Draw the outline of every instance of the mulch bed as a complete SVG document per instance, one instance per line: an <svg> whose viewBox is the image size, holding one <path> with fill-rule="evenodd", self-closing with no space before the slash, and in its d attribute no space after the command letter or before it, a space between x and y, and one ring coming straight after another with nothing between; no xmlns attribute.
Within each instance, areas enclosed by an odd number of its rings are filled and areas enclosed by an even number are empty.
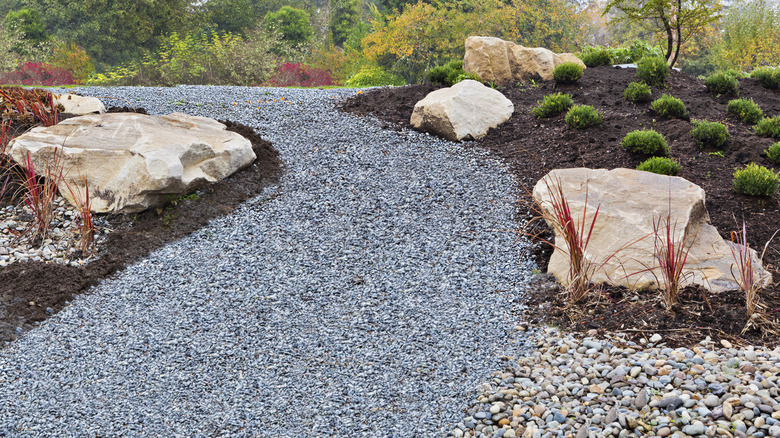
<svg viewBox="0 0 780 438"><path fill-rule="evenodd" d="M653 89L653 99L667 93L683 100L692 118L725 123L732 137L721 157L699 148L689 134L692 126L689 120L663 119L649 111L649 104L632 104L621 96L628 84L636 80L635 70L606 67L589 68L576 85L558 86L552 81L523 86L510 86L499 90L515 104L515 113L512 118L472 145L486 149L504 161L520 183L529 190L550 169L579 167L602 168L634 168L648 157L623 150L619 143L629 131L652 128L663 134L682 169L678 175L704 188L711 220L725 239L746 220L750 246L760 251L780 226L780 207L777 195L769 199L739 195L732 189L732 174L735 169L752 162L771 168L776 167L763 153L775 140L756 136L749 125L727 115L726 105L733 96L716 96L708 92L702 81L673 70L666 90ZM624 331L638 341L655 333L663 335L668 346L689 345L710 336L715 340L726 339L737 344L780 345L777 334L755 328L741 334L746 323L744 297L736 291L714 294L691 286L682 291L680 308L674 313L666 311L655 292L635 292L615 287L601 287L587 303L575 309L565 309L561 288L552 283L548 275L539 275L528 291L531 295L529 305L541 312L529 312L532 323L548 323L576 331ZM342 110L361 115L371 115L383 121L390 129L411 128L409 121L413 105L437 87L426 84L397 88L379 88L357 95L342 105ZM563 115L538 121L529 112L544 96L557 91L570 93L576 103L594 106L604 115L604 124L578 132L565 126ZM768 116L780 115L780 91L764 89L755 79L740 79L739 98L752 98ZM764 301L773 312L766 315L770 320L780 324L780 289L776 284L760 292ZM764 264L776 282L780 279L780 237L770 244ZM540 244L532 251L543 271L551 251L549 247ZM526 200L519 202L519 224L532 217Z"/></svg>
<svg viewBox="0 0 780 438"><path fill-rule="evenodd" d="M13 263L0 269L0 346L15 339L17 326L27 330L36 322L48 318L47 307L57 312L73 297L166 244L183 237L205 226L210 220L228 214L241 203L261 193L263 189L277 182L282 170L282 163L271 143L263 139L250 127L228 121L222 121L230 131L236 132L250 140L257 159L253 164L223 180L200 190L199 199L187 199L156 209L152 209L132 215L110 215L106 217L111 232L99 250L100 258L82 267L67 266L53 263L33 262ZM14 190L10 189L0 201L0 208L18 204L20 200L10 198ZM116 108L108 111L121 112L132 111L127 108ZM28 130L29 126L14 125L21 132ZM146 113L142 108L135 112Z"/></svg>

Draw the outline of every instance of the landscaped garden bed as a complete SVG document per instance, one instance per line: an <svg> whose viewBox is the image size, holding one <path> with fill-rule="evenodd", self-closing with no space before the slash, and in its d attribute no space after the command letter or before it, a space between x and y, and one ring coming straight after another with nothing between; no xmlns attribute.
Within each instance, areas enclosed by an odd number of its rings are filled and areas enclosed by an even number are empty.
<svg viewBox="0 0 780 438"><path fill-rule="evenodd" d="M670 155L680 166L678 175L702 187L706 193L706 205L712 222L727 241L731 239L730 232L740 230L745 220L749 245L760 252L780 226L780 210L776 194L768 197L741 194L734 191L734 171L753 163L772 169L778 166L764 152L780 139L758 135L753 124L744 122L727 110L730 100L751 98L762 110L767 119L780 114L780 91L764 88L757 79L739 79L738 95L716 95L708 89L703 81L673 70L665 88L653 87L650 101L632 103L623 96L630 83L638 81L633 70L605 66L585 70L583 77L572 85L556 85L554 81L523 84L500 89L515 105L515 113L511 119L474 144L502 158L529 193L538 180L551 169L579 167L600 168L635 168L650 156L627 151L621 144L626 135L635 130L653 130L663 135L670 149ZM626 331L636 339L648 338L655 333L663 334L668 345L688 345L709 336L734 342L776 345L779 340L774 332L754 327L742 333L747 323L744 292L709 293L704 288L688 287L682 291L679 307L673 312L666 311L658 292L603 286L595 288L586 302L577 306L567 306L561 288L553 285L549 276L540 274L528 291L533 295L531 306L540 309L529 323L547 323L578 331ZM428 84L398 88L383 88L360 94L343 104L342 110L377 117L393 129L408 128L413 105L437 87ZM534 118L532 111L544 97L555 92L570 94L574 104L591 105L605 120L598 126L580 130L568 128L564 121L565 113L549 118ZM723 145L702 144L690 134L700 120L723 123L728 129L730 139ZM688 112L681 117L666 118L651 109L651 102L667 94L681 100ZM758 292L766 307L764 317L775 323L780 322L780 289L773 285ZM763 263L777 281L780 277L780 238L769 243ZM519 223L525 223L534 216L529 196L519 200ZM552 250L548 245L538 244L534 253L543 273Z"/></svg>

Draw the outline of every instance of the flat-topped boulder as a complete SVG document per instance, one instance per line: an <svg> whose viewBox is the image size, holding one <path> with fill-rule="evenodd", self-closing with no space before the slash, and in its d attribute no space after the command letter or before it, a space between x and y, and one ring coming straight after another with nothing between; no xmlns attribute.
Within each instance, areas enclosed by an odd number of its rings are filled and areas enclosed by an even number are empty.
<svg viewBox="0 0 780 438"><path fill-rule="evenodd" d="M63 112L74 115L101 114L106 113L106 109L103 103L98 98L92 97L85 97L70 93L62 94L59 97L55 98L55 103L62 104L64 108Z"/></svg>
<svg viewBox="0 0 780 438"><path fill-rule="evenodd" d="M410 121L411 125L417 129L434 133L452 141L478 139L486 135L489 129L496 127L510 118L514 110L514 104L497 90L487 87L481 83L473 80L464 80L448 88L443 88L430 93L415 105Z"/></svg>
<svg viewBox="0 0 780 438"><path fill-rule="evenodd" d="M684 179L629 169L613 170L577 168L552 170L534 186L533 196L547 211L550 207L550 189L560 185L576 220L580 220L587 199L586 229L590 225L597 207L599 211L585 257L597 266L614 254L613 258L595 272L592 279L593 283L607 283L642 289L653 289L662 287L663 278L654 259L654 247L653 220L665 224L667 215L671 210L671 224L676 230L676 240L680 240L687 231L686 246L691 246L683 273L683 285L696 284L713 291L735 290L739 288L731 273L734 262L731 250L733 243L722 238L710 221L705 205L705 191L698 186ZM568 259L564 253L556 249L551 258L548 269L564 286L569 284L569 272ZM771 275L763 267L755 251L751 250L755 269L754 275L765 285L771 284ZM555 234L556 245L564 245L561 237Z"/></svg>
<svg viewBox="0 0 780 438"><path fill-rule="evenodd" d="M477 74L483 81L491 81L501 85L512 85L518 82L526 82L531 79L536 80L553 80L552 72L555 67L565 62L573 62L585 68L584 63L571 53L557 54L545 48L529 48L494 37L472 36L466 39L463 67L466 72Z"/></svg>
<svg viewBox="0 0 780 438"><path fill-rule="evenodd" d="M42 169L56 148L61 152L65 180L59 187L60 195L74 203L66 184L76 191L84 192L83 178L88 183L93 212L110 213L132 213L163 204L170 198L220 180L253 162L256 158L249 140L236 133L226 131L225 125L209 118L176 113L165 116L154 116L132 113L112 113L88 115L71 118L51 127L38 127L14 139L9 146L10 154L16 162L22 164L29 152L36 169Z"/></svg>

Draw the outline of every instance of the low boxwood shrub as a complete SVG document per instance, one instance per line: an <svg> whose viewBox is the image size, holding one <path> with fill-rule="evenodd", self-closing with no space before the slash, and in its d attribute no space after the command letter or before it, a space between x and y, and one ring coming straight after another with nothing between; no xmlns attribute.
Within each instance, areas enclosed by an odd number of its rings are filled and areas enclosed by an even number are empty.
<svg viewBox="0 0 780 438"><path fill-rule="evenodd" d="M710 75L705 81L706 86L710 92L721 95L725 95L736 94L739 84L736 76L734 72L722 71Z"/></svg>
<svg viewBox="0 0 780 438"><path fill-rule="evenodd" d="M777 191L780 179L774 171L754 163L751 163L745 167L734 172L733 186L736 192L754 196L764 196L766 197L774 195Z"/></svg>
<svg viewBox="0 0 780 438"><path fill-rule="evenodd" d="M579 64L572 62L564 62L553 69L553 77L557 83L570 84L575 82L583 76L583 68Z"/></svg>
<svg viewBox="0 0 780 438"><path fill-rule="evenodd" d="M606 48L602 47L588 47L578 56L588 68L612 64L612 59L610 51Z"/></svg>
<svg viewBox="0 0 780 438"><path fill-rule="evenodd" d="M537 119L553 117L569 109L574 104L571 95L558 92L544 96L543 101L538 101L538 106L532 109L532 113Z"/></svg>
<svg viewBox="0 0 780 438"><path fill-rule="evenodd" d="M621 145L628 151L636 153L642 153L647 155L660 156L665 156L669 155L669 148L665 139L661 134L654 130L636 130L627 134L621 142Z"/></svg>
<svg viewBox="0 0 780 438"><path fill-rule="evenodd" d="M394 74L387 72L380 67L376 66L365 66L346 81L346 87L361 87L384 86L388 85L397 86L405 85L405 82L403 78Z"/></svg>
<svg viewBox="0 0 780 438"><path fill-rule="evenodd" d="M565 122L570 128L577 129L583 129L601 124L603 121L602 115L595 109L591 106L587 105L575 105L569 109L565 117Z"/></svg>
<svg viewBox="0 0 780 438"><path fill-rule="evenodd" d="M778 164L780 164L780 142L775 142L777 143L772 144L768 149L764 151L766 153L770 160Z"/></svg>
<svg viewBox="0 0 780 438"><path fill-rule="evenodd" d="M770 89L776 89L780 88L780 68L776 67L761 67L754 69L751 73L751 77L756 79L760 82L763 87Z"/></svg>
<svg viewBox="0 0 780 438"><path fill-rule="evenodd" d="M755 124L763 118L763 111L752 99L735 99L728 102L727 108L727 112L736 116L744 123Z"/></svg>
<svg viewBox="0 0 780 438"><path fill-rule="evenodd" d="M766 136L774 138L780 138L780 115L779 115L768 118L764 118L758 122L754 128L755 133L761 136Z"/></svg>
<svg viewBox="0 0 780 438"><path fill-rule="evenodd" d="M679 99L666 94L661 97L653 101L650 106L652 110L662 117L667 118L679 118L683 119L688 116L688 112L683 102Z"/></svg>
<svg viewBox="0 0 780 438"><path fill-rule="evenodd" d="M679 173L680 167L679 163L671 158L654 156L646 160L637 166L637 170L650 172L664 175L675 176Z"/></svg>
<svg viewBox="0 0 780 438"><path fill-rule="evenodd" d="M628 85L623 94L625 98L629 101L636 103L649 101L652 93L650 86L644 83L638 82L633 82Z"/></svg>
<svg viewBox="0 0 780 438"><path fill-rule="evenodd" d="M645 56L636 63L637 67L636 76L647 84L652 86L665 87L667 78L670 74L670 70L664 58L653 56Z"/></svg>
<svg viewBox="0 0 780 438"><path fill-rule="evenodd" d="M726 145L731 138L727 128L724 124L717 122L712 122L695 120L691 122L694 126L690 133L693 138L697 141L697 145L701 148L706 147L721 149Z"/></svg>
<svg viewBox="0 0 780 438"><path fill-rule="evenodd" d="M451 86L465 79L471 79L481 81L478 75L465 72L463 69L463 62L459 60L454 60L443 65L434 67L428 72L427 77L430 82L440 84L446 86Z"/></svg>

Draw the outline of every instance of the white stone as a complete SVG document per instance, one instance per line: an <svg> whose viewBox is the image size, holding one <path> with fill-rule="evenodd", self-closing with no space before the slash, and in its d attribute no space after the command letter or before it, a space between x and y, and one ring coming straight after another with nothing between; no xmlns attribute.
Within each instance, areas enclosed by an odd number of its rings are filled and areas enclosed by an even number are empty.
<svg viewBox="0 0 780 438"><path fill-rule="evenodd" d="M465 72L477 74L483 81L491 81L503 85L513 85L517 82L525 82L530 79L539 80L551 80L553 68L565 62L575 62L585 69L584 63L571 53L557 54L545 48L527 48L508 41L493 37L469 36L465 43L465 53L463 65Z"/></svg>
<svg viewBox="0 0 780 438"><path fill-rule="evenodd" d="M734 262L731 242L726 242L709 222L709 216L705 207L705 193L700 187L684 179L628 169L600 170L576 168L552 171L536 184L533 191L533 198L541 202L545 210L550 210L550 189L559 183L569 203L572 214L577 222L581 221L587 198L586 231L591 225L595 212L599 209L585 257L595 270L592 276L593 283L608 283L643 289L654 289L662 285L663 278L654 259L654 245L653 222L664 224L671 207L671 223L675 230L674 239L679 242L687 229L686 247L690 248L680 285L697 284L714 291L734 290L739 288L731 273L731 267ZM569 263L563 251L556 249L551 258L548 271L565 285L569 284ZM771 283L771 276L762 266L756 254L752 251L755 269L754 275L766 285ZM563 246L561 238L556 235L556 242Z"/></svg>
<svg viewBox="0 0 780 438"><path fill-rule="evenodd" d="M418 129L435 133L453 141L457 141L465 139L478 139L486 135L489 129L496 127L510 118L514 110L513 103L500 92L473 80L464 80L451 87L437 90L430 93L415 105L410 121L411 125Z"/></svg>
<svg viewBox="0 0 780 438"><path fill-rule="evenodd" d="M75 117L50 127L38 127L14 139L10 145L10 155L21 164L29 151L37 170L43 168L55 149L61 150L65 183L60 184L60 193L72 204L74 200L67 186L77 193L84 193L83 177L87 179L93 212L127 213L140 211L163 203L170 198L220 180L253 162L255 157L250 141L235 133L226 131L224 125L212 119L177 113L160 117L131 113L114 113Z"/></svg>
<svg viewBox="0 0 780 438"><path fill-rule="evenodd" d="M96 113L101 114L105 113L106 109L103 103L98 98L92 97L85 97L70 93L66 94L63 94L56 98L55 102L63 105L65 113L76 115L83 115Z"/></svg>

